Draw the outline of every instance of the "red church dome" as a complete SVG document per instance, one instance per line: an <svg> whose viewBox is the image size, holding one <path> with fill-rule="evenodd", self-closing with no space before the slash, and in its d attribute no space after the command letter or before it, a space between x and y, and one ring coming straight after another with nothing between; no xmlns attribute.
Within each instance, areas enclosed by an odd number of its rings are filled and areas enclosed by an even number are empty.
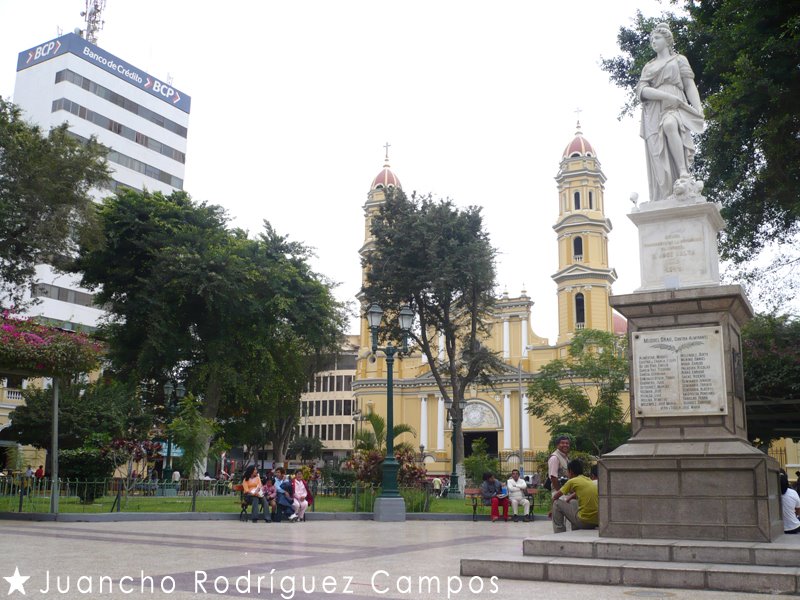
<svg viewBox="0 0 800 600"><path fill-rule="evenodd" d="M379 174L374 179L371 185L371 190L378 189L387 189L391 187L402 189L400 182L396 175L391 170L387 161Z"/></svg>
<svg viewBox="0 0 800 600"><path fill-rule="evenodd" d="M578 122L574 139L566 147L563 154L563 158L584 157L591 156L596 158L596 154L590 143L583 136L580 127L580 123Z"/></svg>
<svg viewBox="0 0 800 600"><path fill-rule="evenodd" d="M390 168L388 152L390 145L388 141L384 147L386 151L384 166L381 172L373 180L370 190L381 189L386 190L391 187L402 189L400 182L396 175L392 172Z"/></svg>

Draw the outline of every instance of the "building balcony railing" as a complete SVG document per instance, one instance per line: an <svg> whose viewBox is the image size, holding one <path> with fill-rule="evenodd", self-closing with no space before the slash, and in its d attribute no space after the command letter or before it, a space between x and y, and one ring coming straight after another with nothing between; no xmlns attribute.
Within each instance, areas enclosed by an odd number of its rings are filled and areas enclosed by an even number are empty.
<svg viewBox="0 0 800 600"><path fill-rule="evenodd" d="M575 329L577 330L581 330L585 329L585 322L576 322L575 325Z"/></svg>
<svg viewBox="0 0 800 600"><path fill-rule="evenodd" d="M11 388L0 388L0 402L12 403L19 403L23 402L23 393L21 389Z"/></svg>
<svg viewBox="0 0 800 600"><path fill-rule="evenodd" d="M574 263L575 262L583 262L583 255L581 254L577 254L573 256Z"/></svg>

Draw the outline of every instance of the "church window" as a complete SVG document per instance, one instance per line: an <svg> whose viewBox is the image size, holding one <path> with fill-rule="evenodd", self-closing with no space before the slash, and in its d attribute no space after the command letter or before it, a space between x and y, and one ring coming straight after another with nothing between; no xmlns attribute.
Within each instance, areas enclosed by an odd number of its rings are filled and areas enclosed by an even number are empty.
<svg viewBox="0 0 800 600"><path fill-rule="evenodd" d="M589 209L592 210L593 208L593 192L591 191L588 192Z"/></svg>
<svg viewBox="0 0 800 600"><path fill-rule="evenodd" d="M579 211L581 207L580 192L576 191L574 194L574 209Z"/></svg>
<svg viewBox="0 0 800 600"><path fill-rule="evenodd" d="M578 293L575 297L575 303L576 329L583 329L585 325L585 302L583 293Z"/></svg>
<svg viewBox="0 0 800 600"><path fill-rule="evenodd" d="M577 237L573 239L573 258L574 262L583 262L583 241L581 237Z"/></svg>

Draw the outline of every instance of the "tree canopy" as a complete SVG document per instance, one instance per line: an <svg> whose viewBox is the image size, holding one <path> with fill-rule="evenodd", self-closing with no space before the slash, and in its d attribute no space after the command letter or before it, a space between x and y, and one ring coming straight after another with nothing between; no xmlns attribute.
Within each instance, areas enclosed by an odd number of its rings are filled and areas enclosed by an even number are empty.
<svg viewBox="0 0 800 600"><path fill-rule="evenodd" d="M148 438L154 417L140 401L133 387L119 382L102 380L88 384L64 382L60 389L59 408L59 449L76 449L84 446L88 439L98 435L113 439L134 437L140 439ZM30 388L24 392L25 404L16 408L9 417L12 423L8 436L21 444L49 450L51 445L53 389Z"/></svg>
<svg viewBox="0 0 800 600"><path fill-rule="evenodd" d="M764 445L775 438L784 437L800 438L800 320L790 315L757 315L743 328L743 361L748 430L748 437L752 440L759 439Z"/></svg>
<svg viewBox="0 0 800 600"><path fill-rule="evenodd" d="M104 158L106 151L93 137L85 144L70 136L65 125L54 128L45 134L40 128L25 121L19 108L0 97L0 296L7 307L20 306L24 291L32 286L36 264L47 262L58 266L76 249L72 232L91 226L92 218L90 188L108 181L108 172Z"/></svg>
<svg viewBox="0 0 800 600"><path fill-rule="evenodd" d="M656 22L668 22L675 38L677 52L687 56L695 72L697 86L704 102L707 127L699 142L695 165L705 183L705 193L710 200L722 203L727 225L721 240L722 256L743 267L771 243L783 244L784 250L766 271L774 281L776 271L800 262L800 255L790 249L800 230L800 121L797 108L800 84L800 2L732 0L706 1L684 0L682 13L678 14L668 12L656 18L646 18L638 11L631 27L621 27L618 40L622 55L601 62L613 82L629 91L629 101L623 112L630 112L636 103L633 91L644 64L653 56L648 37ZM754 276L753 267L744 271Z"/></svg>
<svg viewBox="0 0 800 600"><path fill-rule="evenodd" d="M188 389L202 399L204 417L229 419L246 416L250 405L273 401L271 413L284 419L273 427L277 454L283 451L299 414L299 398L306 375L307 357L337 345L343 321L342 309L332 296L330 284L309 268L309 249L276 233L267 222L262 232L252 239L245 231L228 228L226 212L218 206L194 201L183 191L168 195L127 190L105 200L98 210L100 236L83 244L74 268L83 274L83 285L97 290L97 299L112 315L101 331L108 338L111 360L124 379L161 382L174 377L185 381ZM152 387L157 396L161 385Z"/></svg>
<svg viewBox="0 0 800 600"><path fill-rule="evenodd" d="M445 402L451 402L456 426L456 444L454 454L457 465L463 463L464 451L461 424L465 389L477 379L487 384L491 374L501 369L501 362L483 343L488 336L486 327L494 300L496 251L492 246L479 207L458 208L449 200L436 201L429 196L406 196L402 190L393 189L372 222L373 241L363 260L367 273L364 295L368 303L377 302L387 313L385 333L393 340L401 336L395 313L401 305L408 303L416 314L417 324L410 336L425 357ZM444 341L444 356L439 356L438 341L440 334Z"/></svg>
<svg viewBox="0 0 800 600"><path fill-rule="evenodd" d="M571 434L575 439L578 450L590 451L598 455L609 452L627 440L630 435L627 407L623 407L620 397L626 386L629 367L625 352L626 338L620 338L609 332L591 329L577 331L569 344L567 357L554 360L544 366L529 386L529 413L542 419L552 436L558 433Z"/></svg>

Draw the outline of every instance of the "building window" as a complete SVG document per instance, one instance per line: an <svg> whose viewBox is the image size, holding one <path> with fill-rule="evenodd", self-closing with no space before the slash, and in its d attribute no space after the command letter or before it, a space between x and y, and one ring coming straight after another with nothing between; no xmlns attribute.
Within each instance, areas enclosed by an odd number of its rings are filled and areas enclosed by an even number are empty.
<svg viewBox="0 0 800 600"><path fill-rule="evenodd" d="M573 258L574 262L583 262L583 241L581 237L577 237L573 239Z"/></svg>
<svg viewBox="0 0 800 600"><path fill-rule="evenodd" d="M344 400L344 415L348 416L352 415L352 405L353 401L348 399Z"/></svg>
<svg viewBox="0 0 800 600"><path fill-rule="evenodd" d="M183 138L187 137L187 128L166 118L161 115L134 102L70 70L62 70L55 74L55 83L66 81L75 85L118 106L178 135Z"/></svg>
<svg viewBox="0 0 800 600"><path fill-rule="evenodd" d="M589 190L588 194L589 208L590 210L593 209L593 192Z"/></svg>
<svg viewBox="0 0 800 600"><path fill-rule="evenodd" d="M183 183L182 179L167 172L163 171L136 159L109 148L106 157L108 161L113 162L127 168L163 182L177 189L182 189ZM84 143L88 143L88 139L71 131L67 131L68 135Z"/></svg>
<svg viewBox="0 0 800 600"><path fill-rule="evenodd" d="M94 296L91 294L49 284L37 283L32 286L31 295L34 297L40 297L47 298L77 305L90 307L94 306Z"/></svg>
<svg viewBox="0 0 800 600"><path fill-rule="evenodd" d="M342 424L336 424L335 427L335 432L334 439L338 441L343 439L342 436Z"/></svg>
<svg viewBox="0 0 800 600"><path fill-rule="evenodd" d="M328 402L326 401L322 401L322 416L328 416Z"/></svg>
<svg viewBox="0 0 800 600"><path fill-rule="evenodd" d="M336 416L342 416L343 414L343 401L341 400L336 400L336 413L335 411Z"/></svg>
<svg viewBox="0 0 800 600"><path fill-rule="evenodd" d="M352 381L353 377L351 375L348 375L344 376L344 391L351 391L352 389Z"/></svg>
<svg viewBox="0 0 800 600"><path fill-rule="evenodd" d="M353 425L351 424L345 424L343 427L343 440L351 440L352 438L352 429Z"/></svg>
<svg viewBox="0 0 800 600"><path fill-rule="evenodd" d="M574 209L576 210L580 210L581 208L580 192L578 191L577 190L574 194Z"/></svg>
<svg viewBox="0 0 800 600"><path fill-rule="evenodd" d="M583 329L585 326L585 302L583 293L578 293L575 297L575 301L576 329Z"/></svg>

